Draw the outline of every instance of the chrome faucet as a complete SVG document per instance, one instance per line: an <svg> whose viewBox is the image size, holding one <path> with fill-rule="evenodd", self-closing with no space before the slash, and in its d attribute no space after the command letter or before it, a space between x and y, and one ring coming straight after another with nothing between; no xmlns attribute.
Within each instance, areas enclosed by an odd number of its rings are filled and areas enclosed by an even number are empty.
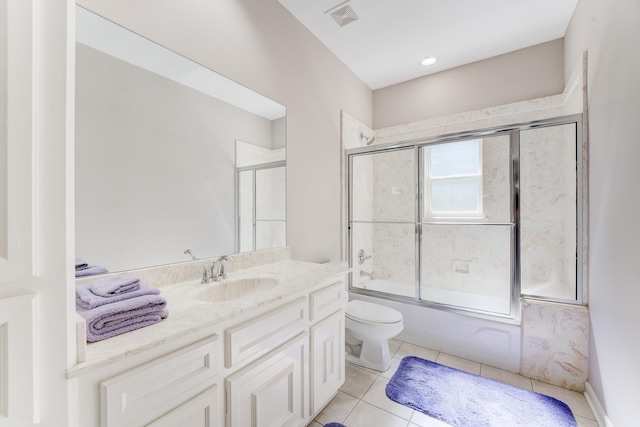
<svg viewBox="0 0 640 427"><path fill-rule="evenodd" d="M225 263L231 261L231 258L225 255L223 255L212 262L211 269L210 280L217 281L228 278L225 272Z"/></svg>
<svg viewBox="0 0 640 427"><path fill-rule="evenodd" d="M191 256L192 260L196 260L198 259L194 253L193 253L191 249L186 249L184 252L184 254L187 254Z"/></svg>

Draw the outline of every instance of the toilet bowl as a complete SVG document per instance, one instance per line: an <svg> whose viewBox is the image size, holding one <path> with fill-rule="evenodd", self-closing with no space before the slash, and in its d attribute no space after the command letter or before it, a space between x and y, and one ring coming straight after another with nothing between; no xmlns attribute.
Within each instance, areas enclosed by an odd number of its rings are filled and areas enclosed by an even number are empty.
<svg viewBox="0 0 640 427"><path fill-rule="evenodd" d="M391 360L389 351L388 340L403 331L403 319L401 313L386 306L357 300L349 301L346 309L345 318L347 356L347 361L362 366L380 371L385 371L389 368Z"/></svg>

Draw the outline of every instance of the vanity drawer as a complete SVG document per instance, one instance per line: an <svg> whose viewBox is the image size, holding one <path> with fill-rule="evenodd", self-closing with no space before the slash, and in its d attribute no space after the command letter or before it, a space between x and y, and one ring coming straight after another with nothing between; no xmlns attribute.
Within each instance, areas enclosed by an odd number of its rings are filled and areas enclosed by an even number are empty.
<svg viewBox="0 0 640 427"><path fill-rule="evenodd" d="M140 426L145 425L163 415L212 386L215 382L218 369L216 357L218 345L217 336L213 336L138 367L100 383L101 427Z"/></svg>
<svg viewBox="0 0 640 427"><path fill-rule="evenodd" d="M301 297L291 303L268 312L262 315L225 330L225 367L230 368L250 358L256 358L265 354L292 338L305 329L306 311L306 297Z"/></svg>
<svg viewBox="0 0 640 427"><path fill-rule="evenodd" d="M324 288L311 294L310 297L310 320L313 322L320 320L333 313L338 309L344 309L346 302L346 293L344 287L344 283L341 279L340 281L335 282Z"/></svg>

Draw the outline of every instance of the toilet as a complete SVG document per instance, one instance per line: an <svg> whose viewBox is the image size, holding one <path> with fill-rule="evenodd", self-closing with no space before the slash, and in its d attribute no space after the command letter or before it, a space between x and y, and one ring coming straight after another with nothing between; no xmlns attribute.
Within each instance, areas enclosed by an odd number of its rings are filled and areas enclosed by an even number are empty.
<svg viewBox="0 0 640 427"><path fill-rule="evenodd" d="M356 300L352 300L347 305L345 317L347 361L361 366L380 371L385 371L389 368L391 361L388 340L403 331L403 318L401 313L388 307L377 304Z"/></svg>

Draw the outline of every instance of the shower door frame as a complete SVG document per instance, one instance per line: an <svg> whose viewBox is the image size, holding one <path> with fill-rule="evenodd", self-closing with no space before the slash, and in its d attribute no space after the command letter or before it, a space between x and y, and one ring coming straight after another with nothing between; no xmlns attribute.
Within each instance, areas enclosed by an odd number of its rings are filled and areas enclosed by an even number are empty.
<svg viewBox="0 0 640 427"><path fill-rule="evenodd" d="M257 213L257 172L261 170L276 169L282 167L285 169L285 183L286 181L286 159L273 162L263 163L236 168L236 173L235 182L236 192L235 196L236 200L236 239L237 245L236 252L240 253L241 237L241 208L240 185L240 176L242 172L252 171L252 177L251 181L252 189L252 247L251 251L256 251L257 227L257 222L260 221L286 222L286 215L284 220L257 220ZM286 190L285 192L285 216L286 214ZM286 233L285 240L286 242Z"/></svg>
<svg viewBox="0 0 640 427"><path fill-rule="evenodd" d="M353 223L409 223L405 221L354 221L352 200L354 192L353 183L353 160L356 156L410 149L414 149L415 231L415 293L413 298L384 292L370 290L354 287L352 273L349 278L349 292L371 296L383 296L387 299L457 313L510 323L520 324L520 297L531 299L579 305L583 305L583 265L584 261L583 196L583 169L585 168L583 150L583 115L580 113L559 117L490 128L370 146L345 150L347 185L347 246L349 266L353 268ZM464 140L491 137L509 135L510 153L509 173L511 188L510 213L511 223L474 223L469 221L439 222L437 224L462 225L468 224L481 225L511 226L511 260L510 311L508 315L494 313L420 299L421 273L421 251L422 225L426 223L421 216L423 197L423 163L420 157L421 147ZM575 144L576 156L576 212L576 281L575 285L576 299L571 300L521 294L520 241L520 131L544 128L575 124L576 138Z"/></svg>

